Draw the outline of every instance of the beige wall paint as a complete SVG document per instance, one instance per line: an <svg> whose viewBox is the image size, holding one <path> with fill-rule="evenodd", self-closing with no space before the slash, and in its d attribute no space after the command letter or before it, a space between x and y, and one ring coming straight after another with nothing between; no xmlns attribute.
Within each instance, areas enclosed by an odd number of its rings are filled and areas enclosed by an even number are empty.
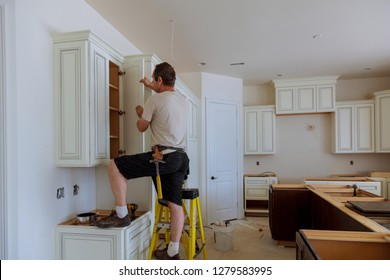
<svg viewBox="0 0 390 280"><path fill-rule="evenodd" d="M344 155L331 153L331 121L330 114L310 114L302 115L276 116L276 155L244 156L244 174L271 171L277 174L281 183L302 183L304 177L323 176L328 176L332 174L338 174L355 173L364 176L373 170L384 171L390 171L390 154L354 154ZM390 77L376 78L352 80L338 80L336 91L338 101L366 99L369 94L373 92L390 88ZM274 93L271 85L263 85L259 86L245 86L243 92L243 106L254 105L265 105L274 104ZM315 130L309 130L307 125L315 125ZM354 161L354 165L350 165L350 160ZM260 165L255 165L258 160Z"/></svg>

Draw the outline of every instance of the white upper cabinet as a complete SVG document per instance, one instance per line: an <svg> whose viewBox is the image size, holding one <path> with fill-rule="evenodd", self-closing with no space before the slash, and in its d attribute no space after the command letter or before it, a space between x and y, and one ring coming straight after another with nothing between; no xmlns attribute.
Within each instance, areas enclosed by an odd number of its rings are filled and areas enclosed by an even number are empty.
<svg viewBox="0 0 390 280"><path fill-rule="evenodd" d="M374 137L374 100L364 100L360 101L354 101L336 102L336 110L334 114L332 114L332 121L334 137L333 138L333 153L371 153L375 152Z"/></svg>
<svg viewBox="0 0 390 280"><path fill-rule="evenodd" d="M190 174L186 182L186 187L191 188L199 188L199 184L200 180L199 176L200 172L199 163L200 165L199 154L199 128L198 124L200 123L199 116L200 118L199 108L199 98L179 79L177 79L175 85L175 89L182 94L186 96L187 100L187 114L188 112L187 121L187 153L190 160Z"/></svg>
<svg viewBox="0 0 390 280"><path fill-rule="evenodd" d="M373 93L375 97L375 130L376 148L376 152L381 153L390 153L390 90L386 90Z"/></svg>
<svg viewBox="0 0 390 280"><path fill-rule="evenodd" d="M301 114L306 113L329 112L333 112L335 109L335 98L336 94L335 87L338 76L328 76L324 77L319 77L300 79L280 79L272 80L275 88L276 100L276 114Z"/></svg>
<svg viewBox="0 0 390 280"><path fill-rule="evenodd" d="M53 34L54 48L54 73L55 127L55 161L57 166L86 167L106 163L110 158L109 117L109 65L110 61L120 66L122 59L121 55L92 33L88 31Z"/></svg>
<svg viewBox="0 0 390 280"><path fill-rule="evenodd" d="M276 139L276 129L275 106L271 105L272 106L248 106L244 107L244 120L245 122L244 127L245 133L245 155L266 154L273 154L276 150L275 145Z"/></svg>

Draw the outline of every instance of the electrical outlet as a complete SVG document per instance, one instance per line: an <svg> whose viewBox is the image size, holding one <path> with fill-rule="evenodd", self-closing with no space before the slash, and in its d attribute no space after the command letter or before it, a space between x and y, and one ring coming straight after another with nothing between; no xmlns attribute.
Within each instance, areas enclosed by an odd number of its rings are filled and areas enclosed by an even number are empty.
<svg viewBox="0 0 390 280"><path fill-rule="evenodd" d="M73 187L73 194L74 196L78 195L80 188L76 183Z"/></svg>
<svg viewBox="0 0 390 280"><path fill-rule="evenodd" d="M256 165L259 166L259 161L258 162L257 160Z"/></svg>
<svg viewBox="0 0 390 280"><path fill-rule="evenodd" d="M354 161L351 160L350 163L350 165L354 165Z"/></svg>
<svg viewBox="0 0 390 280"><path fill-rule="evenodd" d="M57 193L56 195L57 199L65 198L64 197L64 187L61 187L57 189Z"/></svg>

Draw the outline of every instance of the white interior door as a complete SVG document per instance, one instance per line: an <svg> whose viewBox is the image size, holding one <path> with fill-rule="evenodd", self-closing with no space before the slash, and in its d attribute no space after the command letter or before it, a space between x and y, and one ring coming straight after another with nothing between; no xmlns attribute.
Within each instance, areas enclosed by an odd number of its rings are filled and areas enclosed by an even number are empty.
<svg viewBox="0 0 390 280"><path fill-rule="evenodd" d="M238 217L238 190L239 186L238 181L238 110L236 104L232 104L214 101L207 101L206 108L207 119L206 120L207 134L206 138L207 152L207 199L208 219L210 223L220 221L235 219Z"/></svg>

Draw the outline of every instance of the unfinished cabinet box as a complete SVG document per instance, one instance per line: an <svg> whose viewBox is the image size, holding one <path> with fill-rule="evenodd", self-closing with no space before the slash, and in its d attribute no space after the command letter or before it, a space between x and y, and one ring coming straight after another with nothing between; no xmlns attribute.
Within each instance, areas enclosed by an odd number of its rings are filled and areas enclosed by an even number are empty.
<svg viewBox="0 0 390 280"><path fill-rule="evenodd" d="M296 259L301 260L390 260L390 234L371 232L356 232L334 231L299 230L296 236Z"/></svg>
<svg viewBox="0 0 390 280"><path fill-rule="evenodd" d="M310 196L310 190L306 189L304 185L286 185L272 185L270 189L269 198L269 222L272 238L280 242L285 241L295 241L295 233L300 229L311 229Z"/></svg>
<svg viewBox="0 0 390 280"><path fill-rule="evenodd" d="M271 177L249 176L249 175L244 177L244 181L245 213L247 215L262 213L268 214L269 210L269 189L272 184L277 184L277 177Z"/></svg>
<svg viewBox="0 0 390 280"><path fill-rule="evenodd" d="M312 216L311 223L311 227L306 229L330 230L349 231L358 231L367 232L371 231L371 230L355 219L337 207L332 204L327 200L312 192L311 199L311 204L310 211Z"/></svg>
<svg viewBox="0 0 390 280"><path fill-rule="evenodd" d="M379 196L383 195L382 194L381 187L381 182L378 182L369 178L363 177L350 177L338 178L336 177L332 178L328 177L330 178L305 178L305 184L312 185L348 185L352 186L353 185L357 185L358 188Z"/></svg>
<svg viewBox="0 0 390 280"><path fill-rule="evenodd" d="M121 149L121 116L126 112L121 109L121 103L120 83L119 78L123 73L118 65L110 61L109 64L109 125L110 157L111 159L119 156L125 153L125 151Z"/></svg>

